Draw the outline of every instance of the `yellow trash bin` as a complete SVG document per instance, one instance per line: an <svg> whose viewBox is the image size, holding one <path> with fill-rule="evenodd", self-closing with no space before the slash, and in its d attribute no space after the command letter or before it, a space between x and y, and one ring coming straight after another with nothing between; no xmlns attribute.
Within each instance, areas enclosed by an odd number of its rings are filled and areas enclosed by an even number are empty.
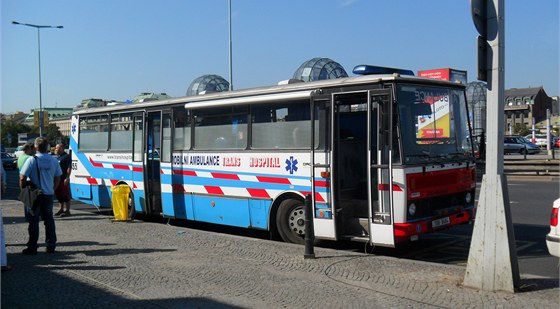
<svg viewBox="0 0 560 309"><path fill-rule="evenodd" d="M111 188L112 194L112 206L115 220L124 221L128 221L128 202L130 190L129 186L125 184L120 184Z"/></svg>

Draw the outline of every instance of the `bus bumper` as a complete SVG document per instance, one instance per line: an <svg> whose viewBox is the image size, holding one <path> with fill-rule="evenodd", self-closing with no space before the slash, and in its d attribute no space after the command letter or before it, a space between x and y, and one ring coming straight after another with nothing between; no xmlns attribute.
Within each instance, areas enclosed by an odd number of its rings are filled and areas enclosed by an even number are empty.
<svg viewBox="0 0 560 309"><path fill-rule="evenodd" d="M426 234L450 228L457 225L464 224L474 221L475 208L464 210L458 213L443 217L429 220L401 223L395 223L394 226L395 242L403 242L417 239L417 236L421 234Z"/></svg>

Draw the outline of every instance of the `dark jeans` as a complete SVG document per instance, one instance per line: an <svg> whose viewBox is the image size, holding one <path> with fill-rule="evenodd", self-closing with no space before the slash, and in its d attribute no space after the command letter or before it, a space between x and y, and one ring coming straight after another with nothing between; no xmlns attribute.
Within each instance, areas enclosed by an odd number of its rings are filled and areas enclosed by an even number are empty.
<svg viewBox="0 0 560 309"><path fill-rule="evenodd" d="M43 195L38 200L38 204L34 210L32 215L28 212L26 212L26 218L29 223L28 227L29 239L27 245L28 248L37 251L37 244L39 236L39 222L42 217L45 227L45 242L48 249L52 248L54 250L56 247L57 238L56 237L55 224L53 214L53 203L54 195Z"/></svg>

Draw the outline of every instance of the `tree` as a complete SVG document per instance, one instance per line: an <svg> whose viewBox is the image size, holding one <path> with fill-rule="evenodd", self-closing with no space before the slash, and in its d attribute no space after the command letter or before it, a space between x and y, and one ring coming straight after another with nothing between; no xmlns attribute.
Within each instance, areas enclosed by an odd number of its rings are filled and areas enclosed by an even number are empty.
<svg viewBox="0 0 560 309"><path fill-rule="evenodd" d="M18 123L12 120L8 120L6 121L2 121L0 129L1 135L1 143L9 147L16 147L18 143L18 133L32 133L33 129L29 126L22 123ZM9 137L11 134L11 139L9 142Z"/></svg>
<svg viewBox="0 0 560 309"><path fill-rule="evenodd" d="M56 145L58 143L62 142L62 138L63 136L59 130L58 126L55 124L49 124L45 129L44 135L52 146Z"/></svg>
<svg viewBox="0 0 560 309"><path fill-rule="evenodd" d="M513 133L516 135L525 136L529 134L530 132L530 130L525 126L527 125L523 124L518 123L514 125L513 129Z"/></svg>

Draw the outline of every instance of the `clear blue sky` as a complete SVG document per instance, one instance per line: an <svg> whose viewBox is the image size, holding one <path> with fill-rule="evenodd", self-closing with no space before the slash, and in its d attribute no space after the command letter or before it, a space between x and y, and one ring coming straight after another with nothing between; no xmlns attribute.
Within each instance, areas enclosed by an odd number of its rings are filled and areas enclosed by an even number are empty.
<svg viewBox="0 0 560 309"><path fill-rule="evenodd" d="M183 96L192 80L204 74L218 74L228 79L228 0L50 0L1 0L1 112L8 113L38 108L37 29L11 24L12 21L44 25L63 25L64 29L41 29L41 44L43 107L73 107L86 98L126 100L142 92L165 92L172 96ZM314 57L328 57L344 66L349 73L357 64L372 64L418 70L449 67L468 71L469 82L476 78L476 31L470 17L470 0L292 0L278 1L232 0L233 46L233 84L235 89L271 85L290 77L303 62ZM549 96L559 95L559 0L511 1L506 1L506 88L543 86Z"/></svg>

